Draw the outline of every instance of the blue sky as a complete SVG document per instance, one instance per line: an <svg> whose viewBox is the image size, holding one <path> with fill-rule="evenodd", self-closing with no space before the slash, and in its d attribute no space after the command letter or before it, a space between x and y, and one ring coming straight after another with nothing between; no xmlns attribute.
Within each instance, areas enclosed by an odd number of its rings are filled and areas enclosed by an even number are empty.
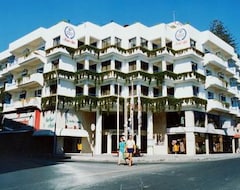
<svg viewBox="0 0 240 190"><path fill-rule="evenodd" d="M86 21L89 21L99 25L103 25L112 21L116 22L123 25L138 22L150 26L161 23L168 23L173 21L173 13L175 13L176 20L184 23L188 23L200 30L208 30L211 22L215 19L221 20L235 38L240 48L240 13L239 9L240 5L240 0L154 0L9 0L0 2L0 52L8 48L8 44L16 40L26 34L40 27L45 27L47 28L57 23L62 20L70 20L71 23L76 25Z"/></svg>

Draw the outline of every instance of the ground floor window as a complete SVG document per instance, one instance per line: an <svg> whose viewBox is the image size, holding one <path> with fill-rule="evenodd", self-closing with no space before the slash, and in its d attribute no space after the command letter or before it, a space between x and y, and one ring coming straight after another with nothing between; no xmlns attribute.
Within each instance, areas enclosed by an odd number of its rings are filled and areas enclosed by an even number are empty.
<svg viewBox="0 0 240 190"><path fill-rule="evenodd" d="M178 134L176 135L168 135L168 153L171 154L186 154L186 139L185 134Z"/></svg>

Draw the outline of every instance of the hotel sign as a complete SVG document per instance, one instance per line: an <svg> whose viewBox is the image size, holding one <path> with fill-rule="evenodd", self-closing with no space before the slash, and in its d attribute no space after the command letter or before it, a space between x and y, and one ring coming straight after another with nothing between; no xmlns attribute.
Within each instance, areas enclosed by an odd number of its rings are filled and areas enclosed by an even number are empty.
<svg viewBox="0 0 240 190"><path fill-rule="evenodd" d="M183 28L178 28L174 34L174 38L173 49L177 50L187 48L190 46L190 39L188 33L186 29L182 27Z"/></svg>
<svg viewBox="0 0 240 190"><path fill-rule="evenodd" d="M74 27L68 26L66 26L64 30L65 36L70 39L73 39L75 36L75 32L73 28Z"/></svg>
<svg viewBox="0 0 240 190"><path fill-rule="evenodd" d="M74 28L71 26L66 26L64 29L64 36L63 41L64 39L64 45L70 46L71 47L76 45L76 40L75 38L76 34Z"/></svg>

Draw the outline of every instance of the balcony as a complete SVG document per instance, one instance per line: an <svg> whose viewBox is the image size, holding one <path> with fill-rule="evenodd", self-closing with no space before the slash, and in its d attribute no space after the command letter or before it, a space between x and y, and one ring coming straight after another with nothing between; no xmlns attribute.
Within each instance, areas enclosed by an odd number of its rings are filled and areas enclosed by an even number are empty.
<svg viewBox="0 0 240 190"><path fill-rule="evenodd" d="M175 51L175 57L183 59L182 58L188 57L197 58L201 60L203 59L204 53L203 53L195 48L194 47L190 47L190 48L183 49Z"/></svg>
<svg viewBox="0 0 240 190"><path fill-rule="evenodd" d="M216 55L211 53L207 53L204 58L205 58L204 64L205 66L207 65L211 65L213 66L224 70L227 69L227 62L226 62L222 59Z"/></svg>
<svg viewBox="0 0 240 190"><path fill-rule="evenodd" d="M41 109L41 97L30 97L30 98L18 100L17 101L13 101L9 104L4 104L3 107L3 112L8 112L13 111L17 109L28 107L36 107L40 109Z"/></svg>
<svg viewBox="0 0 240 190"><path fill-rule="evenodd" d="M40 86L43 86L43 74L41 73L35 73L33 74L29 75L31 76L25 76L21 78L18 79L18 86L21 87L27 87L32 88Z"/></svg>
<svg viewBox="0 0 240 190"><path fill-rule="evenodd" d="M18 89L18 85L16 81L12 81L12 83L6 83L5 87L5 91L9 91L7 92L12 91L16 91Z"/></svg>
<svg viewBox="0 0 240 190"><path fill-rule="evenodd" d="M214 88L216 88L222 90L227 90L228 86L228 83L225 81L215 76L208 76L207 75L206 80L205 88L211 88L209 87Z"/></svg>
<svg viewBox="0 0 240 190"><path fill-rule="evenodd" d="M24 56L20 57L17 59L17 63L20 65L27 65L31 64L31 66L35 64L38 64L39 62L40 61L44 63L45 62L46 62L45 56L45 52L41 50L35 50L37 51L30 52Z"/></svg>
<svg viewBox="0 0 240 190"><path fill-rule="evenodd" d="M215 111L228 112L229 112L229 103L225 102L221 102L215 99L210 99L208 100L207 101L207 112L215 110Z"/></svg>

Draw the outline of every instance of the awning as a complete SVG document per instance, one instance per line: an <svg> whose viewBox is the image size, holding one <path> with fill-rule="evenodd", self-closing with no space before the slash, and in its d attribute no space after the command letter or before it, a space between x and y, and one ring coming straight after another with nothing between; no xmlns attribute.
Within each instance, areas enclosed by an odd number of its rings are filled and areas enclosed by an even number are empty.
<svg viewBox="0 0 240 190"><path fill-rule="evenodd" d="M54 132L50 130L36 130L38 131L34 131L33 136L54 136Z"/></svg>
<svg viewBox="0 0 240 190"><path fill-rule="evenodd" d="M89 136L87 131L86 130L78 129L67 129L63 128L62 129L58 129L56 130L56 134L57 136L61 136L78 137L87 137ZM41 130L34 131L33 136L54 136L54 132L52 130L42 129L44 130L39 129Z"/></svg>
<svg viewBox="0 0 240 190"><path fill-rule="evenodd" d="M70 129L62 128L64 129L57 130L57 136L62 136L77 137L87 137L89 136L87 131L82 129Z"/></svg>

